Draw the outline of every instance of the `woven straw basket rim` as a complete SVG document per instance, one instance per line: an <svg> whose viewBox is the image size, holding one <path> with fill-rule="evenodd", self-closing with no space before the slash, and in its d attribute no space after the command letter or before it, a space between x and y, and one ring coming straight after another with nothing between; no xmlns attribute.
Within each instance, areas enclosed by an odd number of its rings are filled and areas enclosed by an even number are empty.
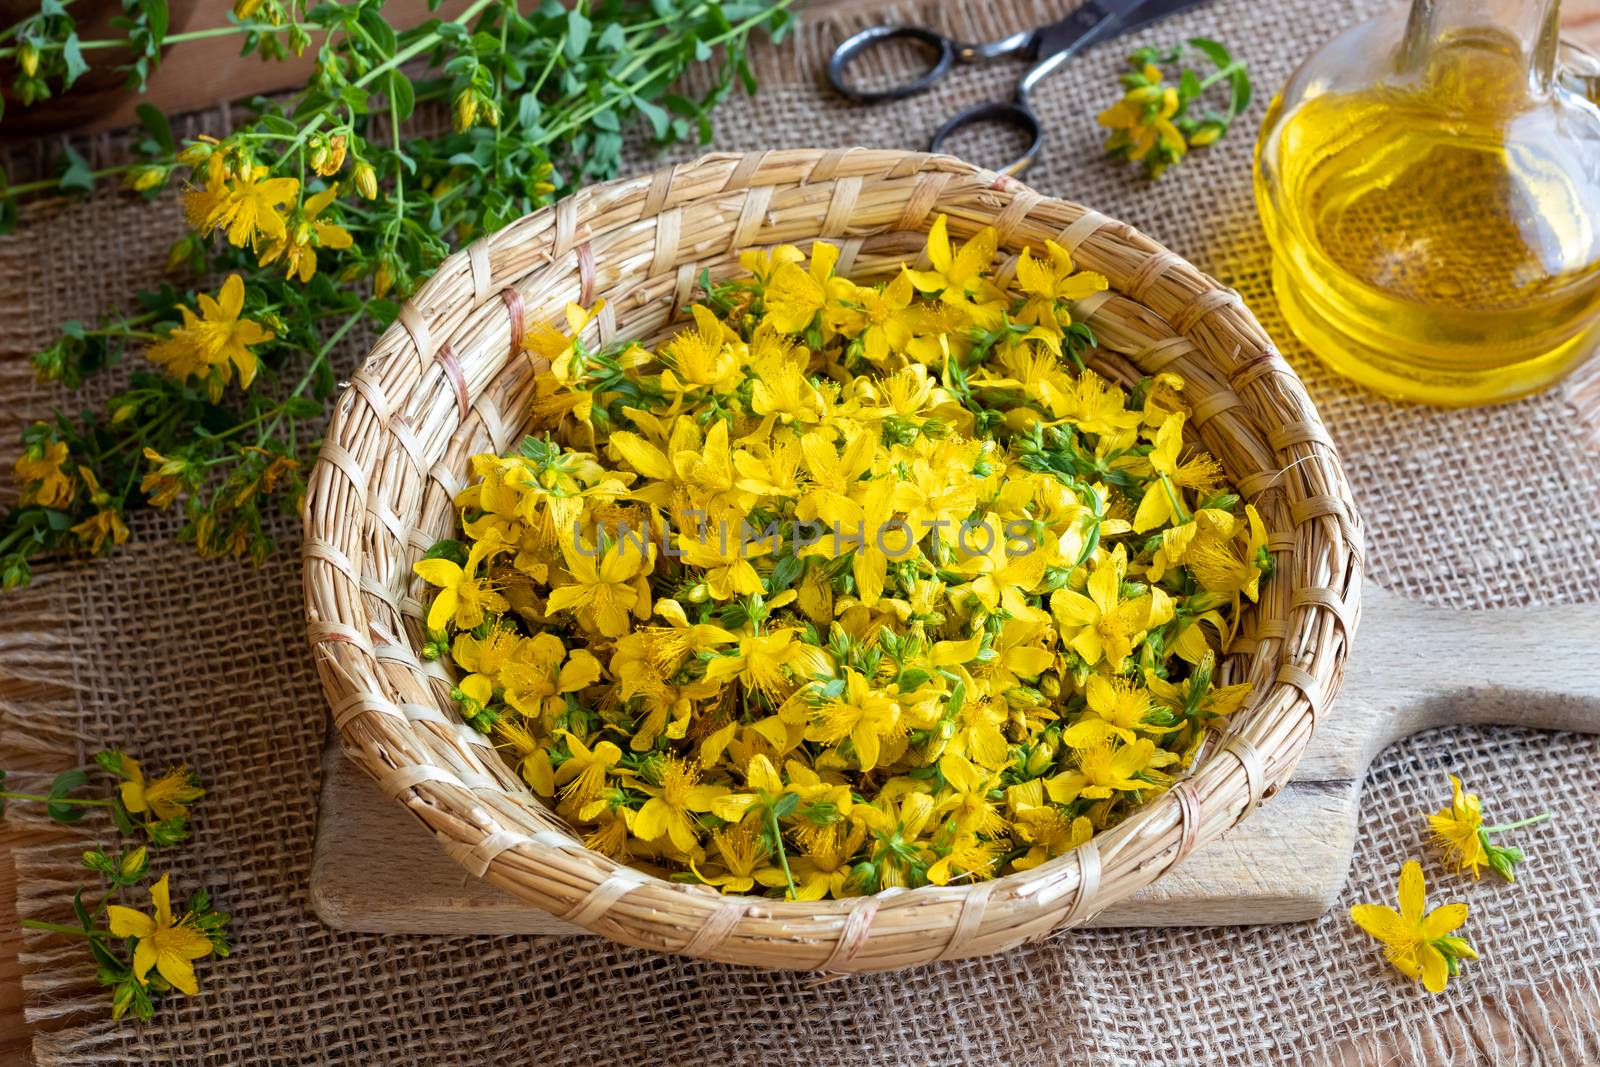
<svg viewBox="0 0 1600 1067"><path fill-rule="evenodd" d="M497 231L450 258L401 310L339 400L306 498L304 556L309 641L346 753L425 824L464 867L533 906L626 944L747 965L837 972L887 969L996 952L1082 921L1161 876L1193 849L1238 822L1285 783L1340 681L1359 610L1361 529L1334 447L1301 383L1236 295L1128 225L946 156L850 148L713 155L653 174L592 187ZM560 320L566 302L608 301L591 329L600 340L657 336L689 300L701 269L728 276L746 247L826 239L841 246L840 273L869 278L921 254L922 237L941 213L958 239L990 224L1000 233L999 278L1010 280L1020 248L1053 239L1071 250L1081 267L1106 274L1112 289L1077 306L1098 337L1097 370L1121 382L1166 369L1184 375L1196 435L1264 516L1276 569L1221 667L1223 681L1252 681L1252 698L1182 782L1085 846L1034 869L982 883L807 903L735 896L655 878L588 850L454 711L447 668L421 659L425 595L411 565L456 522L451 501L475 452L509 450L519 438L534 380L520 340L529 323Z"/></svg>

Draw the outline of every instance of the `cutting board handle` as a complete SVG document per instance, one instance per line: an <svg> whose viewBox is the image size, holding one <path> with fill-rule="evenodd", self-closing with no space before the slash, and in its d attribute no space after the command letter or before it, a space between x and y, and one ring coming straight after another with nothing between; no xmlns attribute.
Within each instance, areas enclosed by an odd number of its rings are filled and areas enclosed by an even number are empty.
<svg viewBox="0 0 1600 1067"><path fill-rule="evenodd" d="M1600 603L1466 611L1423 604L1392 594L1369 582L1364 587L1362 617L1334 720L1344 726L1361 726L1366 737L1348 737L1362 749L1361 767L1386 745L1421 730L1449 725L1490 724L1600 733Z"/></svg>

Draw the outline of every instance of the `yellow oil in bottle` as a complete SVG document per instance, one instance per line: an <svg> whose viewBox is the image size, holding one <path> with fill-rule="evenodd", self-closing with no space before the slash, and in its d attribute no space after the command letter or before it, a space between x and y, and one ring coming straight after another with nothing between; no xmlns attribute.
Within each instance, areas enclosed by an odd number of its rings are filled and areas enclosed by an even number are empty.
<svg viewBox="0 0 1600 1067"><path fill-rule="evenodd" d="M1600 134L1570 120L1569 110L1528 98L1526 71L1513 50L1499 48L1494 37L1468 34L1431 52L1426 68L1408 82L1311 96L1285 117L1275 100L1263 129L1276 131L1272 167L1256 169L1258 206L1274 250L1274 286L1286 319L1297 335L1334 369L1383 393L1443 405L1483 404L1509 399L1545 387L1600 348Z"/></svg>

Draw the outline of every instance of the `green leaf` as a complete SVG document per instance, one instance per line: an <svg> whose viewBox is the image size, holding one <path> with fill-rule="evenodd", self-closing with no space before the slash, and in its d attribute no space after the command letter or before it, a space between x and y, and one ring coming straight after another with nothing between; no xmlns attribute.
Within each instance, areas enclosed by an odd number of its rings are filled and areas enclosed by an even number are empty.
<svg viewBox="0 0 1600 1067"><path fill-rule="evenodd" d="M92 190L94 182L93 174L86 159L70 145L64 145L63 150L65 166L57 184L64 191L76 191L87 192Z"/></svg>
<svg viewBox="0 0 1600 1067"><path fill-rule="evenodd" d="M56 803L66 798L71 791L88 783L88 776L80 770L71 770L62 773L56 777L48 794L46 809L48 816L55 821L65 824L77 823L87 813L84 807L76 805Z"/></svg>
<svg viewBox="0 0 1600 1067"><path fill-rule="evenodd" d="M83 889L79 888L74 894L72 901L74 913L83 929L87 930L91 928L91 921L89 913L82 900Z"/></svg>
<svg viewBox="0 0 1600 1067"><path fill-rule="evenodd" d="M111 811L113 822L120 833L130 835L136 832L137 827L121 801L120 790L114 794L113 793Z"/></svg>
<svg viewBox="0 0 1600 1067"><path fill-rule="evenodd" d="M289 398L283 402L282 411L286 416L294 418L313 418L322 413L322 405L309 397L297 396Z"/></svg>
<svg viewBox="0 0 1600 1067"><path fill-rule="evenodd" d="M569 61L576 61L582 56L587 46L592 30L592 24L576 7L567 12L566 25L566 34L564 42L564 52Z"/></svg>
<svg viewBox="0 0 1600 1067"><path fill-rule="evenodd" d="M153 140L167 153L175 152L176 147L169 121L159 109L147 103L141 103L135 110L141 125L150 135Z"/></svg>
<svg viewBox="0 0 1600 1067"><path fill-rule="evenodd" d="M768 587L770 592L775 593L785 590L804 572L804 562L793 555L782 557L775 566Z"/></svg>
<svg viewBox="0 0 1600 1067"><path fill-rule="evenodd" d="M1178 87L1180 101L1185 104L1201 95L1202 90L1199 78L1192 69L1184 68L1181 73Z"/></svg>
<svg viewBox="0 0 1600 1067"><path fill-rule="evenodd" d="M397 42L395 32L381 13L378 6L364 6L361 11L358 20L360 26L372 39L382 59L387 59L393 56L396 50Z"/></svg>
<svg viewBox="0 0 1600 1067"><path fill-rule="evenodd" d="M654 135L658 139L665 139L668 134L671 120L665 109L647 100L638 99L634 102L640 113L644 115L651 125Z"/></svg>
<svg viewBox="0 0 1600 1067"><path fill-rule="evenodd" d="M64 86L69 88L84 74L88 72L89 66L83 57L79 36L74 32L67 37L63 45L62 52L65 63Z"/></svg>
<svg viewBox="0 0 1600 1067"><path fill-rule="evenodd" d="M1232 57L1228 48L1219 42L1207 38L1195 37L1188 40L1190 45L1203 53L1215 63L1219 69L1228 66L1232 61Z"/></svg>
<svg viewBox="0 0 1600 1067"><path fill-rule="evenodd" d="M433 559L440 558L449 560L460 566L464 566L468 556L468 551L465 545L457 539L445 539L434 543L424 555L423 559Z"/></svg>
<svg viewBox="0 0 1600 1067"><path fill-rule="evenodd" d="M531 133L536 130L542 110L542 106L536 94L532 92L523 93L518 102L517 122L520 128Z"/></svg>
<svg viewBox="0 0 1600 1067"><path fill-rule="evenodd" d="M397 120L402 122L411 116L414 110L415 98L414 88L410 80L399 71L390 71L388 78L388 90Z"/></svg>
<svg viewBox="0 0 1600 1067"><path fill-rule="evenodd" d="M344 86L340 91L340 99L356 114L365 115L368 111L368 93L352 84Z"/></svg>
<svg viewBox="0 0 1600 1067"><path fill-rule="evenodd" d="M1239 115L1248 107L1252 96L1251 84L1247 72L1242 69L1230 75L1230 117Z"/></svg>
<svg viewBox="0 0 1600 1067"><path fill-rule="evenodd" d="M146 18L149 29L152 49L158 54L163 44L169 25L169 12L166 0L139 0L139 6Z"/></svg>

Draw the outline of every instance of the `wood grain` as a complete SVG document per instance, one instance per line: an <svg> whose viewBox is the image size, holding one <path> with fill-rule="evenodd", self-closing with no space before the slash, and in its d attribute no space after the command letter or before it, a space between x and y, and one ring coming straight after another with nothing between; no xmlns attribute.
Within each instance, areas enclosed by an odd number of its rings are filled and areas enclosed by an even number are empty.
<svg viewBox="0 0 1600 1067"><path fill-rule="evenodd" d="M1358 643L1338 703L1327 714L1288 787L1268 805L1151 886L1101 913L1091 926L1171 926L1260 924L1314 919L1329 907L1345 883L1355 839L1362 780L1371 761L1384 747L1414 732L1448 724L1487 723L1600 732L1600 659L1593 655L1600 628L1600 604L1466 612L1414 603L1367 583ZM336 739L327 750L311 888L313 908L331 927L372 932L474 934L523 933L566 936L584 933L470 876L435 843L422 825L373 787L359 770L341 757ZM408 877L402 886L392 878L394 856L409 856ZM1526 666L1537 661L1546 666L1534 677Z"/></svg>

